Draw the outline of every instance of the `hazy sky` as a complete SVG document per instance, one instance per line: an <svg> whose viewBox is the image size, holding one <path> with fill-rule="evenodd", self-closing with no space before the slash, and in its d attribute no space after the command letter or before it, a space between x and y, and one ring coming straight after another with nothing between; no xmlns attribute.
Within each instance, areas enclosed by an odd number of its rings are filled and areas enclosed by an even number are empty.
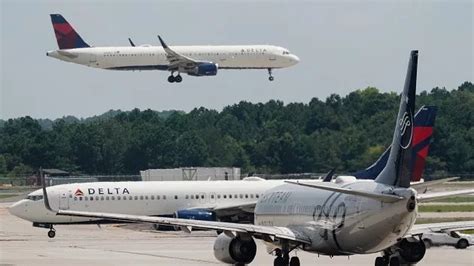
<svg viewBox="0 0 474 266"><path fill-rule="evenodd" d="M244 100L263 103L271 99L278 99L286 102L308 102L313 96L323 99L332 93L345 95L356 89L374 86L383 91L400 91L403 84L409 53L413 49L420 49L418 91L438 87L455 88L465 81L473 81L473 1L216 1L17 1L1 1L1 97L0 119L6 119L28 115L37 118L57 118L66 115L85 117L100 114L110 109L130 110L134 108L159 110L176 109L188 111L201 106L221 110L224 106ZM216 77L193 77L184 75L182 84L170 84L165 80L169 74L161 71L125 72L96 69L64 62L45 56L46 51L58 49L49 17L49 13L61 13L90 45L99 46L128 45L127 37L131 37L136 44L158 44L156 34L161 34L169 45L216 44L272 44L285 47L300 57L301 62L294 67L274 71L275 81L269 83L266 70L221 70Z"/></svg>

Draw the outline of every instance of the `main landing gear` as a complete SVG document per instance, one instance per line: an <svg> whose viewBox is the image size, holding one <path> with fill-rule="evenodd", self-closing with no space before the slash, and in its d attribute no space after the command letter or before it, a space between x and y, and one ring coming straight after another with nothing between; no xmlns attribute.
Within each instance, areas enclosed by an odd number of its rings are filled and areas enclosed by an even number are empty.
<svg viewBox="0 0 474 266"><path fill-rule="evenodd" d="M286 249L287 251L285 252L280 249L276 249L275 251L276 257L274 260L274 266L300 266L300 261L298 257L294 256L290 259L289 255L289 251L290 250Z"/></svg>
<svg viewBox="0 0 474 266"><path fill-rule="evenodd" d="M168 82L173 83L175 82L178 83L182 82L182 77L178 72L178 75L174 76L174 74L173 76L174 72L171 72L171 74L168 78Z"/></svg>
<svg viewBox="0 0 474 266"><path fill-rule="evenodd" d="M269 68L268 69L269 79L268 77L269 81L273 81L274 79L274 77L272 75L272 70L273 69Z"/></svg>
<svg viewBox="0 0 474 266"><path fill-rule="evenodd" d="M50 225L50 229L47 234L49 238L54 238L56 233L54 232L56 231L53 227L53 225Z"/></svg>

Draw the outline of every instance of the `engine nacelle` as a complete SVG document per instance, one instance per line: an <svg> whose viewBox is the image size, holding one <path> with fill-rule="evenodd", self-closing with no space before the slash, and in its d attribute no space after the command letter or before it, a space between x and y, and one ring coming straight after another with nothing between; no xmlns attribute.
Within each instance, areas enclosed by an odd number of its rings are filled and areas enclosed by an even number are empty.
<svg viewBox="0 0 474 266"><path fill-rule="evenodd" d="M426 248L424 243L425 242L412 239L408 239L404 238L399 244L399 253L404 262L412 264L415 263L419 262L424 257L426 250Z"/></svg>
<svg viewBox="0 0 474 266"><path fill-rule="evenodd" d="M194 68L190 71L188 73L189 75L194 76L212 76L217 75L218 67L218 65L214 63L200 63Z"/></svg>
<svg viewBox="0 0 474 266"><path fill-rule="evenodd" d="M176 211L174 216L175 218L188 219L196 220L211 221L217 221L216 213L207 209L183 209L185 210L180 210Z"/></svg>
<svg viewBox="0 0 474 266"><path fill-rule="evenodd" d="M214 252L215 258L222 262L230 264L247 264L253 261L256 255L257 248L255 242L252 237L240 237L242 236L231 237L225 234L226 233L221 233L216 239L214 245Z"/></svg>

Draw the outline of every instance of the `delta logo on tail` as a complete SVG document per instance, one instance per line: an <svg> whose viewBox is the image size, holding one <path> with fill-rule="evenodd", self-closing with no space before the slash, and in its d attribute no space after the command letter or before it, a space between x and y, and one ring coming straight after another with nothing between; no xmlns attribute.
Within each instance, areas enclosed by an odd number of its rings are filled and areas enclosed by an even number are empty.
<svg viewBox="0 0 474 266"><path fill-rule="evenodd" d="M62 49L83 48L90 47L80 36L73 28L63 17L62 15L56 14L52 14L51 17L52 22L57 41L59 48Z"/></svg>
<svg viewBox="0 0 474 266"><path fill-rule="evenodd" d="M411 182L416 182L421 180L425 167L426 158L428 155L429 148L432 141L433 131L434 124L437 112L437 107L433 106L422 106L415 115L413 122L410 119L410 117L407 112L399 122L399 129L402 136L408 132L413 131L413 137L406 140L402 137L400 146L408 148L410 144L413 152L412 157ZM359 179L373 179L380 173L387 163L391 147L389 147L379 158L376 162L367 168L352 175Z"/></svg>

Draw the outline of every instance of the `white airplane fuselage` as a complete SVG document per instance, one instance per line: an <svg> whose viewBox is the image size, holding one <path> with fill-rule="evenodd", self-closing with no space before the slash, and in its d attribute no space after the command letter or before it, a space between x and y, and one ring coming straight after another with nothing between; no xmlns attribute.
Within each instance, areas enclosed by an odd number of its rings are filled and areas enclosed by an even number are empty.
<svg viewBox="0 0 474 266"><path fill-rule="evenodd" d="M116 70L168 70L169 62L162 46L146 46L106 47L98 47L67 49L57 50L47 52L47 56L53 57L63 61L74 63L96 68ZM254 45L212 46L171 46L170 48L179 53L195 60L200 60L217 64L219 69L262 69L285 68L296 64L300 61L298 57L292 54L287 50L281 47L269 45Z"/></svg>
<svg viewBox="0 0 474 266"><path fill-rule="evenodd" d="M417 206L411 210L407 209L409 203L414 201L417 192L410 188L396 188L377 183L372 180L359 180L345 184L325 183L326 185L377 193L386 193L390 191L406 199L393 203L386 203L365 197L352 195L289 184L282 185L268 190L258 201L255 208L255 225L287 227L295 232L299 232L311 238L311 245L307 245L302 248L306 251L328 255L345 255L374 253L385 249L395 244L408 232L415 222L417 214ZM321 225L329 225L328 229L321 229Z"/></svg>
<svg viewBox="0 0 474 266"><path fill-rule="evenodd" d="M255 202L267 190L282 184L284 180L243 180L239 181L160 181L138 182L103 182L68 184L47 187L51 205L58 209L69 209L96 212L111 212L135 215L160 216L171 216L179 210L198 208L209 209L240 205ZM28 195L26 199L20 200L9 207L9 211L16 216L35 223L56 224L89 222L95 220L90 218L58 216L47 210L44 206L42 190L36 190Z"/></svg>

